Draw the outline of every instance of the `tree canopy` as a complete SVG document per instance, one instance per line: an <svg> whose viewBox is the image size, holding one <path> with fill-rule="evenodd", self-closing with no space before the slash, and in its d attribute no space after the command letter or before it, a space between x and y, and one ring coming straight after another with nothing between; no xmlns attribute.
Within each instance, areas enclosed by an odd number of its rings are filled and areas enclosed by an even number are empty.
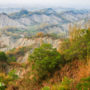
<svg viewBox="0 0 90 90"><path fill-rule="evenodd" d="M36 70L40 77L42 77L46 75L48 74L46 73L50 73L54 71L59 65L60 64L64 63L63 62L62 58L61 60L61 55L58 53L56 49L51 46L53 45L47 44L42 44L40 47L35 49L33 53L29 56L29 60L34 63L33 64L32 66L34 70Z"/></svg>
<svg viewBox="0 0 90 90"><path fill-rule="evenodd" d="M7 56L4 52L0 52L0 61L7 61Z"/></svg>

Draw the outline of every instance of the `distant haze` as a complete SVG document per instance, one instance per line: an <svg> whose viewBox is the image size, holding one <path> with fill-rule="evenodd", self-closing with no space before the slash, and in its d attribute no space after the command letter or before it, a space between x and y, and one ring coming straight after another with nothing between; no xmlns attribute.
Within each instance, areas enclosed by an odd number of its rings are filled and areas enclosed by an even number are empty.
<svg viewBox="0 0 90 90"><path fill-rule="evenodd" d="M85 8L85 9L89 8L90 10L90 0L0 0L0 6L3 7L26 7L26 6L34 8L35 7L36 8L40 7L38 8L43 7L63 7L76 8Z"/></svg>

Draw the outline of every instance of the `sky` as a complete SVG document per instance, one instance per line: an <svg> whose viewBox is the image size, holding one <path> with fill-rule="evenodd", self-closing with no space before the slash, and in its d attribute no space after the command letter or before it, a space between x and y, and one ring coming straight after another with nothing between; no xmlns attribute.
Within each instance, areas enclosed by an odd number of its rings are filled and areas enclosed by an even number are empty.
<svg viewBox="0 0 90 90"><path fill-rule="evenodd" d="M2 6L6 6L6 7L11 5L12 6L16 5L15 6L17 5L18 8L18 6L25 7L23 6L37 7L66 7L79 8L89 8L90 10L90 0L0 0L0 5Z"/></svg>

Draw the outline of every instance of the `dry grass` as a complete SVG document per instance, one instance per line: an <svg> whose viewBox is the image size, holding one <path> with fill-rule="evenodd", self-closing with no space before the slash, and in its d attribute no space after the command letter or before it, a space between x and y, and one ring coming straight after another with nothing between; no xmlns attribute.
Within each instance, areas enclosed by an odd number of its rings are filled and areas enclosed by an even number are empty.
<svg viewBox="0 0 90 90"><path fill-rule="evenodd" d="M79 70L77 74L76 80L78 81L82 78L90 76L90 60L89 58L86 64L81 64L83 65L79 66Z"/></svg>
<svg viewBox="0 0 90 90"><path fill-rule="evenodd" d="M90 58L86 63L85 61L87 60L76 60L72 62L65 65L62 69L55 72L53 76L54 77L52 77L47 81L43 81L43 85L42 83L43 86L48 86L52 87L53 84L57 85L57 84L61 82L65 76L74 80L76 82L74 84L76 85L80 80L80 79L90 76Z"/></svg>

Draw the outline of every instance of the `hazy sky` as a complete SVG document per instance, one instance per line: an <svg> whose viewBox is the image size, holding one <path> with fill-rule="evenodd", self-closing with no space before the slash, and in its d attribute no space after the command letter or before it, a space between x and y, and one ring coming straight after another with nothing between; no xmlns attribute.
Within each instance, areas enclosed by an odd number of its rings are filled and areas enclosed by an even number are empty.
<svg viewBox="0 0 90 90"><path fill-rule="evenodd" d="M34 7L42 6L40 7L44 6L46 7L46 6L50 7L53 6L58 7L59 6L68 7L72 7L76 8L74 7L79 8L90 8L90 0L0 0L0 5L8 5L8 4L13 6L13 4L18 4L16 5L20 6L18 5L23 6L27 5L32 7L36 6Z"/></svg>

